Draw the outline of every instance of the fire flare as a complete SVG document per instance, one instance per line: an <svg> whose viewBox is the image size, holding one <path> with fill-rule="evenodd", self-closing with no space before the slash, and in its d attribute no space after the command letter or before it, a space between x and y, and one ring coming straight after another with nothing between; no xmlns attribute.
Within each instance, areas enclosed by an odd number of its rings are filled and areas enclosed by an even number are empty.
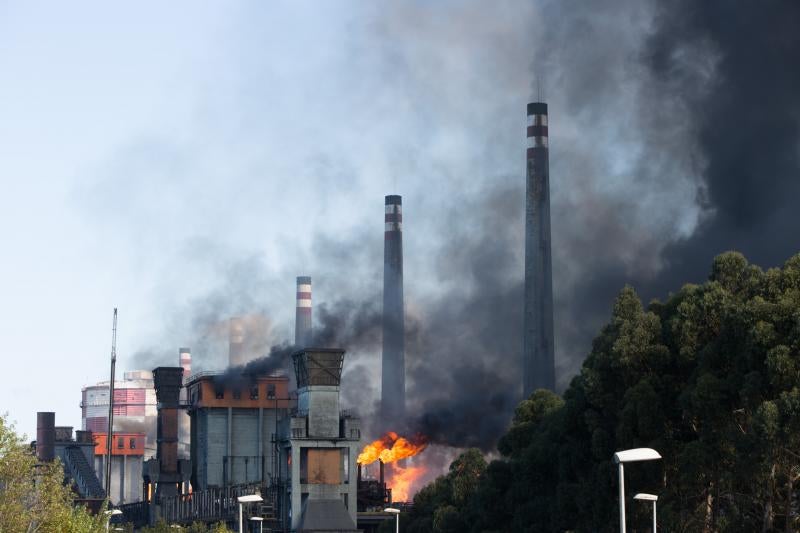
<svg viewBox="0 0 800 533"><path fill-rule="evenodd" d="M392 500L395 502L408 502L413 491L414 493L420 488L414 485L426 471L426 466L412 466L404 468L397 464L393 464L391 468L390 480L387 480L387 485L391 486L392 492Z"/></svg>
<svg viewBox="0 0 800 533"><path fill-rule="evenodd" d="M358 463L364 465L380 460L385 464L394 462L409 457L417 455L427 447L427 439L422 435L418 435L411 439L399 436L397 433L390 431L380 438L365 446L357 459Z"/></svg>

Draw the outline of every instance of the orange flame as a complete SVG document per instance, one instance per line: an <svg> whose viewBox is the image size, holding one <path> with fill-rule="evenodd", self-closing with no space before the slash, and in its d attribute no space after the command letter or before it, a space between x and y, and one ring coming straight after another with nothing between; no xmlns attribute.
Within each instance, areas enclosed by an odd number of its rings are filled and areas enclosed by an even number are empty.
<svg viewBox="0 0 800 533"><path fill-rule="evenodd" d="M391 486L392 492L392 500L395 502L406 502L410 500L411 494L419 488L414 486L416 481L426 472L425 466L409 467L405 468L401 467L397 464L391 466L392 471L389 480L387 480L387 485Z"/></svg>
<svg viewBox="0 0 800 533"><path fill-rule="evenodd" d="M384 464L394 462L409 457L417 455L427 447L427 440L423 435L418 435L412 440L398 436L396 432L389 431L379 439L367 444L357 458L358 464L370 464L380 459Z"/></svg>

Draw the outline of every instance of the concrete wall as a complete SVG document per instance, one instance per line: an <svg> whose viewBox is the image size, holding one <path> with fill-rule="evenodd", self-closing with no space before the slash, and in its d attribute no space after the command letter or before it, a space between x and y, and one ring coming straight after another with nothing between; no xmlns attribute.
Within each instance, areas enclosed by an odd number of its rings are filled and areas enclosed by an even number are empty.
<svg viewBox="0 0 800 533"><path fill-rule="evenodd" d="M192 457L196 471L198 489L256 482L270 479L274 474L276 457L273 436L276 432L276 420L285 416L286 409L240 408L200 408L193 414L196 436L194 441L195 451Z"/></svg>
<svg viewBox="0 0 800 533"><path fill-rule="evenodd" d="M118 505L125 503L137 502L142 500L143 481L142 477L143 463L143 456L112 455L111 470L111 479L109 495L113 504ZM105 455L94 455L94 470L105 489Z"/></svg>
<svg viewBox="0 0 800 533"><path fill-rule="evenodd" d="M298 410L308 412L308 436L315 438L339 438L339 387L315 385L302 388L298 392Z"/></svg>

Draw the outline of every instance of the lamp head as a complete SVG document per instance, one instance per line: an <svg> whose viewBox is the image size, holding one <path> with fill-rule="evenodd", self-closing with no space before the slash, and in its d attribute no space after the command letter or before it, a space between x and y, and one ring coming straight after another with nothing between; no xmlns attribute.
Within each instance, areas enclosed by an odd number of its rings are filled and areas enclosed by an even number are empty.
<svg viewBox="0 0 800 533"><path fill-rule="evenodd" d="M616 452L613 457L616 464L631 462L654 460L663 458L656 450L649 448L638 448L636 449L632 449Z"/></svg>

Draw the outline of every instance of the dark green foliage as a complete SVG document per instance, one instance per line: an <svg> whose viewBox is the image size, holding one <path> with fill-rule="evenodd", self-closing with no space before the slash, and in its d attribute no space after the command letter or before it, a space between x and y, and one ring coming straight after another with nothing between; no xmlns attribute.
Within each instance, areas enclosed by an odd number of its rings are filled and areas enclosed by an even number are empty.
<svg viewBox="0 0 800 533"><path fill-rule="evenodd" d="M610 320L593 342L592 351L562 397L539 390L517 407L511 428L497 446L503 457L486 465L474 449L457 458L449 472L418 493L403 531L618 531L617 475L612 456L615 450L651 446L662 453L665 460L626 467L628 526L641 530L649 525L650 507L631 500L635 492L659 493L659 527L671 531L797 531L800 527L797 484L800 479L800 255L793 257L781 268L763 272L735 252L717 256L706 284L685 286L663 303L655 301L645 309L632 287L620 291Z"/></svg>

